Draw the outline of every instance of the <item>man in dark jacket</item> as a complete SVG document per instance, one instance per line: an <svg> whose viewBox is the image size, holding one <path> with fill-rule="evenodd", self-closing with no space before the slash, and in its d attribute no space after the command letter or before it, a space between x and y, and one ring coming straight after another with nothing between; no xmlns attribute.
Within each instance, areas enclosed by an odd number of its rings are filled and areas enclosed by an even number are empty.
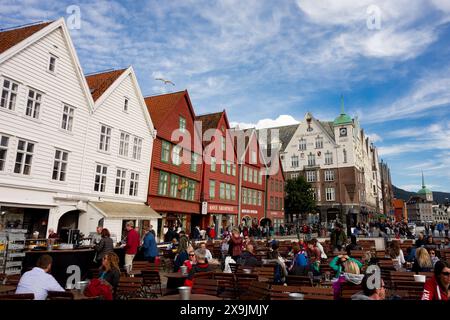
<svg viewBox="0 0 450 320"><path fill-rule="evenodd" d="M341 224L336 224L335 228L332 232L330 237L331 243L333 250L338 250L340 251L347 241L347 237L343 229Z"/></svg>
<svg viewBox="0 0 450 320"><path fill-rule="evenodd" d="M251 267L260 266L262 262L258 261L258 260L254 254L254 248L252 244L247 244L246 246L246 250L242 252L237 262L239 264L245 267Z"/></svg>

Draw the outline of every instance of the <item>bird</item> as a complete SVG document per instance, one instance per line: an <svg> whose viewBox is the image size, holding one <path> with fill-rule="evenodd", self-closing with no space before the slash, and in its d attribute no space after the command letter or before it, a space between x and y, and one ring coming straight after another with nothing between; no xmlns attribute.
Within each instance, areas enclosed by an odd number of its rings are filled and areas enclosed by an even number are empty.
<svg viewBox="0 0 450 320"><path fill-rule="evenodd" d="M175 85L172 81L161 78L155 78L155 80L163 81L165 85L166 84L172 84L174 87Z"/></svg>

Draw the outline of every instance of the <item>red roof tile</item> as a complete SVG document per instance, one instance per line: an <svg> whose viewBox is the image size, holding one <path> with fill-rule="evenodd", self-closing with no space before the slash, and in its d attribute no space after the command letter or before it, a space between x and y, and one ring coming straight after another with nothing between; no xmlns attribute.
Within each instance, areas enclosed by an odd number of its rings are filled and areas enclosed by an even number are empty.
<svg viewBox="0 0 450 320"><path fill-rule="evenodd" d="M153 123L156 129L162 127L165 119L167 115L171 112L175 105L181 98L185 96L186 91L177 92L166 94L161 95L146 97L145 102Z"/></svg>
<svg viewBox="0 0 450 320"><path fill-rule="evenodd" d="M31 26L27 26L10 30L0 31L0 53L2 53L24 40L31 36L45 27L54 22L53 21L37 24Z"/></svg>
<svg viewBox="0 0 450 320"><path fill-rule="evenodd" d="M99 73L90 75L86 77L87 82L94 101L101 97L102 94L119 78L126 69L122 69L118 70L115 70L107 72Z"/></svg>

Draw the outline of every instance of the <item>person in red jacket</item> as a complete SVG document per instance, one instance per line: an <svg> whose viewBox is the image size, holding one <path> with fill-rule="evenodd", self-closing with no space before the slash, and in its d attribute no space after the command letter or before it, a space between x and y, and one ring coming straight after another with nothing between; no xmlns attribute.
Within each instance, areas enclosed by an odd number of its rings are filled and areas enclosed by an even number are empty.
<svg viewBox="0 0 450 320"><path fill-rule="evenodd" d="M126 225L126 230L128 231L126 243L125 248L125 268L128 268L131 272L133 260L137 252L138 248L140 244L140 240L138 232L134 229L134 224L132 221L128 221Z"/></svg>
<svg viewBox="0 0 450 320"><path fill-rule="evenodd" d="M439 261L435 263L434 271L434 275L431 279L427 280L424 286L424 292L423 290L422 300L439 300L448 301L448 294L450 282L450 268L448 262L444 261Z"/></svg>

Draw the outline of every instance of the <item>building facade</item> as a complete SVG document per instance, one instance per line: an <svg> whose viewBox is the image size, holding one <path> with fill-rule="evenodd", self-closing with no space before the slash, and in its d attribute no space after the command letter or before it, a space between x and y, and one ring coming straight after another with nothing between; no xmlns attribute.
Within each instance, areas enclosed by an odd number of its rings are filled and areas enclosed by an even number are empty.
<svg viewBox="0 0 450 320"><path fill-rule="evenodd" d="M393 206L394 195L391 178L390 170L387 164L382 160L379 164L381 183L381 195L382 211L387 217L395 218L395 210Z"/></svg>
<svg viewBox="0 0 450 320"><path fill-rule="evenodd" d="M208 114L197 116L197 120L201 125L204 139L203 144L204 148L203 157L204 162L203 167L201 200L206 209L202 209L202 214L203 218L200 227L206 229L206 227L214 225L217 234L226 229L237 225L238 207L238 184L239 180L236 154L229 131L230 127L225 110L221 112ZM231 151L227 155L227 150Z"/></svg>
<svg viewBox="0 0 450 320"><path fill-rule="evenodd" d="M150 180L148 191L148 202L150 206L163 216L157 233L162 236L168 227L183 228L187 233L191 233L191 227L200 225L202 220L201 211L201 187L203 167L201 130L195 126L196 117L187 91L146 97L145 101L150 115L157 131L157 135L154 142L151 165Z"/></svg>
<svg viewBox="0 0 450 320"><path fill-rule="evenodd" d="M284 208L285 190L285 182L284 175L282 170L282 166L279 156L275 159L279 163L273 167L269 166L266 171L266 196L265 200L266 212L265 217L275 229L278 232L280 225L285 224L285 213Z"/></svg>
<svg viewBox="0 0 450 320"><path fill-rule="evenodd" d="M341 114L332 122L325 122L317 120L309 112L305 115L304 120L298 124L296 129L281 153L282 164L286 179L295 178L302 174L312 186L320 213L320 221L331 223L337 220L351 225L377 217L382 211L381 180L377 150L361 128L357 119L351 119L344 111L342 106Z"/></svg>
<svg viewBox="0 0 450 320"><path fill-rule="evenodd" d="M392 202L392 206L394 209L394 221L397 222L403 222L408 221L408 216L407 212L406 203L403 199L393 199Z"/></svg>

